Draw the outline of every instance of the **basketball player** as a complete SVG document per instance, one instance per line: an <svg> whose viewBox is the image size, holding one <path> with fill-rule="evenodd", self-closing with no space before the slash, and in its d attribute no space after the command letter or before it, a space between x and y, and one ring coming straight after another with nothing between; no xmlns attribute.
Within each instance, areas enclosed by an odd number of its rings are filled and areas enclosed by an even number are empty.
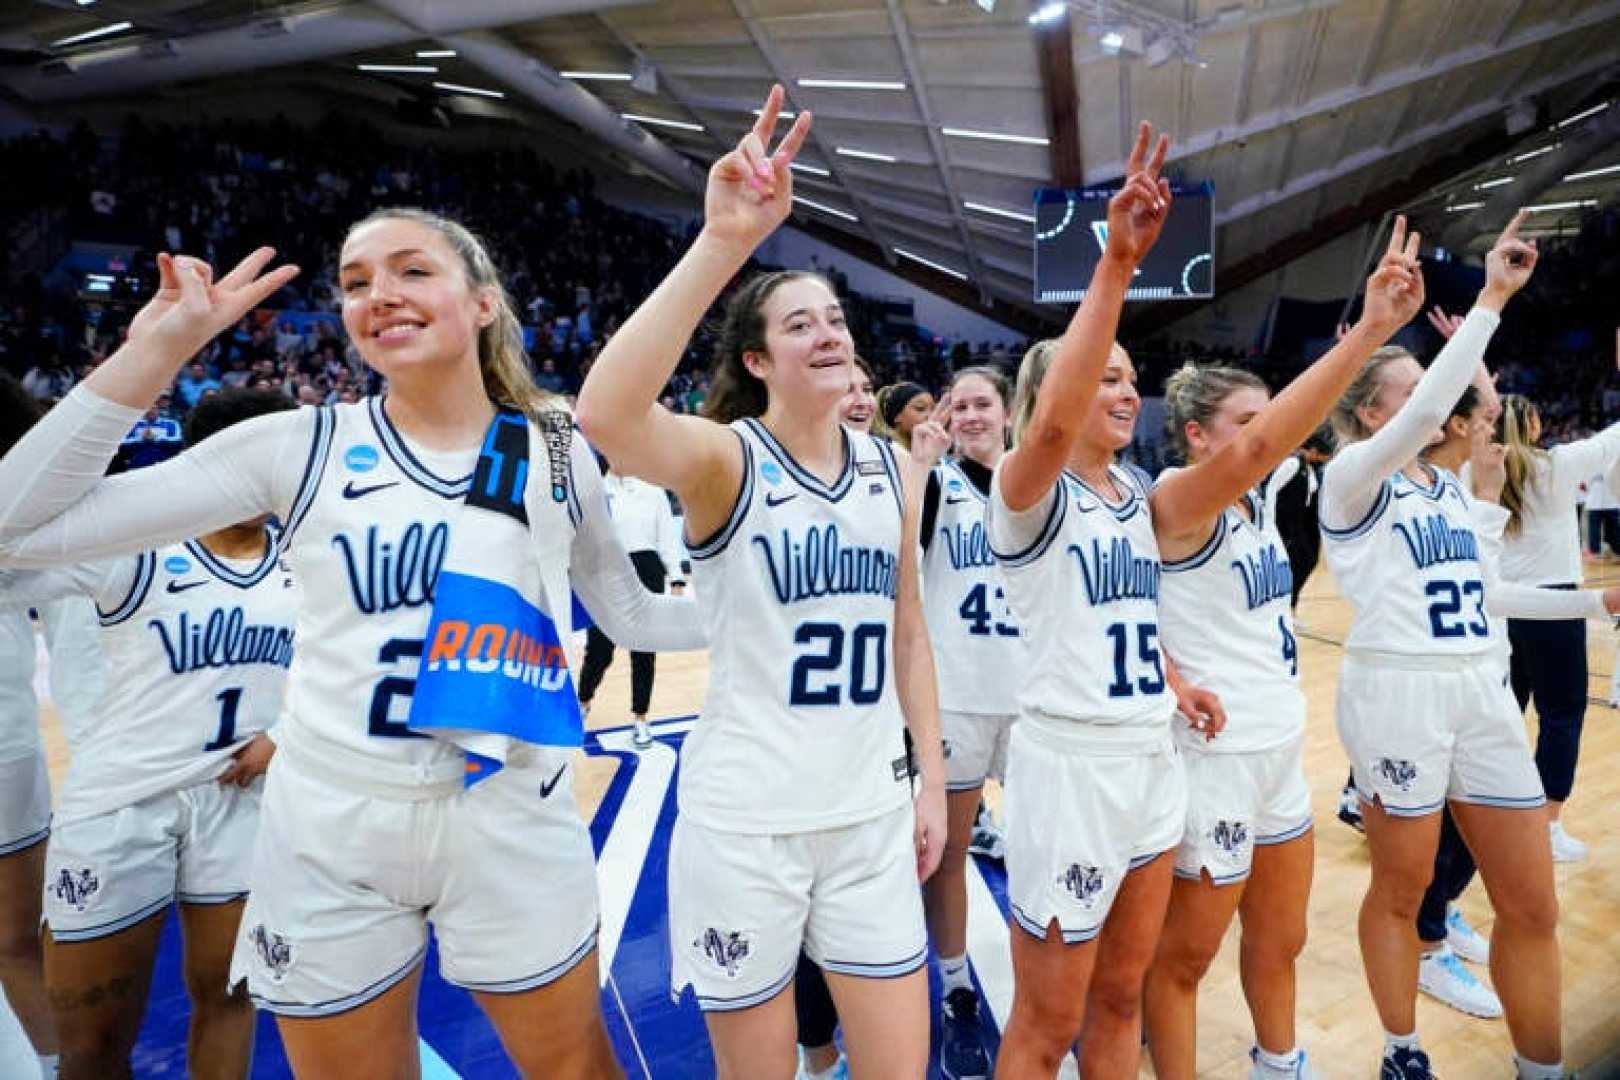
<svg viewBox="0 0 1620 1080"><path fill-rule="evenodd" d="M889 437L906 450L910 449L912 432L918 424L929 421L935 409L933 394L915 382L901 382L884 387L877 393L876 404L881 425L878 432Z"/></svg>
<svg viewBox="0 0 1620 1080"><path fill-rule="evenodd" d="M569 752L514 743L503 770L466 789L467 755L453 742L408 731L406 719L440 566L455 538L471 474L499 404L535 414L552 406L532 385L515 318L484 247L460 225L420 211L386 210L357 223L344 239L339 276L345 328L364 361L389 381L386 398L256 418L153 468L101 480L122 435L189 356L293 278L295 267L263 273L275 253L263 247L218 281L200 260L160 257L162 287L131 325L127 341L0 461L0 564L33 565L112 556L274 512L285 524L287 557L303 592L297 662L291 672L250 875L253 889L232 966L259 1006L275 1013L294 1072L308 1076L391 1077L416 1067L415 1000L429 919L434 923L446 980L470 989L524 1074L575 1078L619 1074L600 1014L595 944L597 909L593 849L570 792ZM592 451L548 421L545 456L528 474L552 481L524 498L531 518L559 521L550 504L561 495L568 578L598 624L629 648L696 647L702 640L688 602L646 593L613 536Z"/></svg>
<svg viewBox="0 0 1620 1080"><path fill-rule="evenodd" d="M852 360L854 366L851 387L841 409L842 422L851 429L865 433L871 432L876 414L876 398L874 394L871 369L865 360L855 355Z"/></svg>
<svg viewBox="0 0 1620 1080"><path fill-rule="evenodd" d="M297 593L277 550L277 533L260 518L128 558L38 571L0 571L0 606L16 610L73 595L90 597L99 612L109 688L89 724L69 723L66 734L72 760L47 846L44 897L46 987L62 1049L62 1077L89 1078L128 1074L167 909L178 901L185 948L185 978L192 1004L188 1050L190 1072L199 1077L235 1077L247 1073L253 1045L253 1010L245 995L227 990L229 964L248 887L248 865L258 821L261 777L274 750L264 733L279 711L287 667L291 664ZM188 415L184 437L190 446L240 421L294 408L279 392L238 390L210 394Z"/></svg>
<svg viewBox="0 0 1620 1080"><path fill-rule="evenodd" d="M1126 288L1164 223L1172 195L1160 173L1170 144L1143 123L1129 157L1124 186L1107 205L1107 245L1082 303L1061 340L1032 347L1020 367L1014 410L1015 444L993 475L985 530L1028 649L1028 671L1009 741L1006 784L1008 889L1015 991L995 1070L1000 1078L1052 1077L1084 1027L1082 1075L1131 1076L1139 1060L1142 982L1162 923L1170 886L1171 850L1180 839L1185 811L1185 782L1169 729L1176 704L1157 642L1159 559L1144 488L1112 459L1131 440L1140 402L1129 357L1113 343Z"/></svg>
<svg viewBox="0 0 1620 1080"><path fill-rule="evenodd" d="M791 210L791 162L809 130L811 115L803 111L772 155L767 151L785 95L774 86L753 129L709 171L703 229L677 266L613 337L590 372L578 401L582 426L618 467L675 491L686 507L694 580L713 644L709 695L685 750L670 863L670 923L674 989L692 986L703 1009L721 1078L788 1078L795 1068L792 980L801 946L827 974L855 1076L921 1078L928 1058L926 939L918 885L938 864L944 840L944 780L931 659L918 593L916 498L907 494L892 444L844 428L838 419L851 383L853 344L836 296L821 277L791 272L757 277L740 288L728 308L705 418L676 416L657 405L658 396L708 306ZM901 722L914 736L922 783L914 808Z"/></svg>
<svg viewBox="0 0 1620 1080"><path fill-rule="evenodd" d="M1305 700L1298 683L1291 566L1278 529L1257 486L1318 426L1372 353L1421 310L1424 292L1418 255L1421 238L1397 216L1385 255L1367 283L1363 317L1352 330L1273 401L1260 378L1241 368L1188 364L1171 376L1165 387L1170 439L1188 465L1161 473L1150 499L1152 518L1164 572L1158 618L1164 649L1186 680L1218 694L1227 705L1227 726L1212 740L1175 727L1187 775L1188 803L1164 932L1147 983L1148 1026L1156 1076L1189 1079L1196 1074L1197 984L1213 961L1233 915L1242 912L1242 981L1255 1029L1251 1073L1256 1080L1312 1075L1295 1037L1293 964L1304 943L1314 856L1309 787L1304 775Z"/></svg>
<svg viewBox="0 0 1620 1080"><path fill-rule="evenodd" d="M991 367L967 367L956 374L942 400L948 432L935 422L915 426L911 453L929 462L921 523L923 602L938 682L947 789L947 841L939 869L925 886L924 898L931 941L937 954L942 987L941 1070L949 1080L989 1076L990 1062L979 1032L979 998L967 964L967 855L986 777L1003 775L1008 735L1017 713L1018 674L1027 666L1023 646L984 535L984 512L992 473L1007 450L1009 392L1005 376ZM939 458L954 441L960 457Z"/></svg>
<svg viewBox="0 0 1620 1080"><path fill-rule="evenodd" d="M1391 1080L1423 1080L1432 1074L1414 1028L1418 952L1413 919L1432 872L1442 806L1448 799L1497 908L1490 963L1515 1045L1520 1076L1538 1080L1562 1076L1557 915L1542 790L1519 718L1503 707L1485 611L1491 596L1470 506L1456 479L1419 461L1475 372L1505 304L1529 280L1538 253L1517 236L1523 213L1508 226L1486 258L1486 282L1475 307L1426 372L1400 349L1378 352L1335 407L1334 422L1346 444L1325 470L1320 514L1329 564L1354 611L1337 698L1337 724L1353 769L1372 857L1372 875L1358 920L1363 960L1385 1034L1382 1074Z"/></svg>

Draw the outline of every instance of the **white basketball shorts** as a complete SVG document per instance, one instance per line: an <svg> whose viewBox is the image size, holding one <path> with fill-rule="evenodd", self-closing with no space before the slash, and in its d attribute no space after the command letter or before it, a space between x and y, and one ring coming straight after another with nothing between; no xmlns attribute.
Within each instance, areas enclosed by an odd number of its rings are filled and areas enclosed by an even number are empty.
<svg viewBox="0 0 1620 1080"><path fill-rule="evenodd" d="M1009 733L1017 714L983 714L941 710L940 714L946 773L946 785L948 791L965 791L981 787L988 777L1004 778Z"/></svg>
<svg viewBox="0 0 1620 1080"><path fill-rule="evenodd" d="M669 884L672 991L677 997L690 984L705 1012L744 1009L770 1000L792 981L801 947L823 970L844 975L891 979L912 973L925 963L927 941L913 844L914 810L910 803L872 820L832 829L782 835L753 835L712 830L678 817L670 850Z"/></svg>
<svg viewBox="0 0 1620 1080"><path fill-rule="evenodd" d="M58 825L51 834L47 854L42 917L57 942L87 941L117 933L163 910L174 900L190 904L220 904L242 899L248 891L250 857L259 820L262 780L245 789L211 780L176 791L160 794L114 811Z"/></svg>
<svg viewBox="0 0 1620 1080"><path fill-rule="evenodd" d="M1207 872L1214 885L1226 885L1249 877L1255 847L1285 843L1311 832L1310 789L1303 772L1303 740L1296 740L1269 750L1239 753L1217 753L1182 747L1182 757L1187 777L1188 801L1184 833L1177 851L1175 872L1178 877L1196 879Z"/></svg>
<svg viewBox="0 0 1620 1080"><path fill-rule="evenodd" d="M510 765L471 788L411 801L339 785L289 759L279 752L269 772L262 825L252 863L253 887L232 961L231 984L244 978L258 1007L290 1017L329 1016L366 1004L408 976L421 962L432 922L444 979L464 988L484 992L520 992L543 986L565 975L595 950L598 913L593 846L574 799L569 754L547 751L534 765Z"/></svg>
<svg viewBox="0 0 1620 1080"><path fill-rule="evenodd" d="M25 850L45 840L50 833L51 803L49 779L43 750L37 747L34 753L0 762L0 857Z"/></svg>

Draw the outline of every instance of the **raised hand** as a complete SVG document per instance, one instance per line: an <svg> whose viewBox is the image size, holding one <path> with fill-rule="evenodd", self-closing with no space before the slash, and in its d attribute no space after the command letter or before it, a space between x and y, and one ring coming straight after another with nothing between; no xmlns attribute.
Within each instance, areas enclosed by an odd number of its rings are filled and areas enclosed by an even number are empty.
<svg viewBox="0 0 1620 1080"><path fill-rule="evenodd" d="M1487 284L1481 294L1481 301L1498 309L1530 280L1539 256L1535 242L1522 240L1518 234L1526 215L1525 210L1520 210L1501 234L1486 257Z"/></svg>
<svg viewBox="0 0 1620 1080"><path fill-rule="evenodd" d="M781 85L775 85L771 91L753 128L739 141L738 146L715 162L709 173L705 197L705 231L716 238L752 249L765 240L787 217L792 208L792 175L789 167L811 129L812 115L807 111L800 112L788 133L782 138L773 154L768 152L785 96Z"/></svg>
<svg viewBox="0 0 1620 1080"><path fill-rule="evenodd" d="M1169 148L1168 136L1160 135L1155 146L1151 124L1143 122L1127 162L1126 177L1123 187L1109 202L1107 220L1108 225L1107 256L1135 267L1156 241L1170 210L1171 194L1168 182L1160 176Z"/></svg>
<svg viewBox="0 0 1620 1080"><path fill-rule="evenodd" d="M910 454L913 461L924 469L932 468L950 448L953 440L948 430L943 424L931 419L914 425L910 437Z"/></svg>
<svg viewBox="0 0 1620 1080"><path fill-rule="evenodd" d="M1463 317L1446 313L1440 306L1436 304L1429 312L1427 317L1430 324L1442 337L1449 340L1463 323Z"/></svg>
<svg viewBox="0 0 1620 1080"><path fill-rule="evenodd" d="M156 294L137 314L127 330L130 342L150 342L173 358L182 360L202 348L209 340L231 326L298 275L298 267L285 264L267 273L263 272L276 254L273 248L261 247L246 257L222 279L214 281L212 268L204 261L184 256L159 255L160 286Z"/></svg>
<svg viewBox="0 0 1620 1080"><path fill-rule="evenodd" d="M1404 215L1397 215L1387 249L1377 268L1367 281L1362 318L1387 338L1417 315L1423 306L1425 292L1420 259L1421 233L1407 233L1407 223Z"/></svg>

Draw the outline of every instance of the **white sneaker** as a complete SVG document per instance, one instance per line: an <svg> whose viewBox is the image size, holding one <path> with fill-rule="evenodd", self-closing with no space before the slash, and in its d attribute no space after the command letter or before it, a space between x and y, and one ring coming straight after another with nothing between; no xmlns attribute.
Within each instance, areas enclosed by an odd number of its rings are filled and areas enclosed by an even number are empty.
<svg viewBox="0 0 1620 1080"><path fill-rule="evenodd" d="M1420 961L1418 984L1420 990L1453 1008L1466 1014L1486 1019L1495 1019L1503 1015L1502 1003L1492 990L1479 981L1447 945L1425 954Z"/></svg>
<svg viewBox="0 0 1620 1080"><path fill-rule="evenodd" d="M847 1056L841 1051L835 1064L830 1072L823 1074L812 1074L808 1071L808 1067L802 1047L799 1051L799 1062L798 1069L795 1075L795 1080L820 1080L824 1077L830 1080L849 1080L849 1069Z"/></svg>
<svg viewBox="0 0 1620 1080"><path fill-rule="evenodd" d="M1478 964L1488 964L1490 947L1489 940L1472 928L1457 907L1450 906L1445 922L1447 935L1445 941L1447 946L1462 959Z"/></svg>
<svg viewBox="0 0 1620 1080"><path fill-rule="evenodd" d="M1259 1056L1259 1047L1251 1047L1250 1054L1252 1065L1249 1080L1315 1080L1316 1075L1310 1066L1306 1052L1302 1049L1298 1050L1294 1065L1286 1069L1277 1068L1262 1061Z"/></svg>
<svg viewBox="0 0 1620 1080"><path fill-rule="evenodd" d="M637 749L646 749L652 747L654 740L647 721L641 717L634 720L634 729L632 739L633 746Z"/></svg>
<svg viewBox="0 0 1620 1080"><path fill-rule="evenodd" d="M1576 862L1584 860L1588 854L1588 846L1570 835L1564 830L1561 821L1552 821L1549 826L1552 851L1554 862Z"/></svg>

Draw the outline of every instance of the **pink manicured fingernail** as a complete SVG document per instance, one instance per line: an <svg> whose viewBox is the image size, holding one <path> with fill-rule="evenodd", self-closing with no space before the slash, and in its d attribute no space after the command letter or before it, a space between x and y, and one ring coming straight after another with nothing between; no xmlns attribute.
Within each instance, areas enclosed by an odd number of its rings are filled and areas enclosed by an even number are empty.
<svg viewBox="0 0 1620 1080"><path fill-rule="evenodd" d="M763 179L769 179L773 177L774 173L771 166L768 162L760 162L756 170L759 176Z"/></svg>

